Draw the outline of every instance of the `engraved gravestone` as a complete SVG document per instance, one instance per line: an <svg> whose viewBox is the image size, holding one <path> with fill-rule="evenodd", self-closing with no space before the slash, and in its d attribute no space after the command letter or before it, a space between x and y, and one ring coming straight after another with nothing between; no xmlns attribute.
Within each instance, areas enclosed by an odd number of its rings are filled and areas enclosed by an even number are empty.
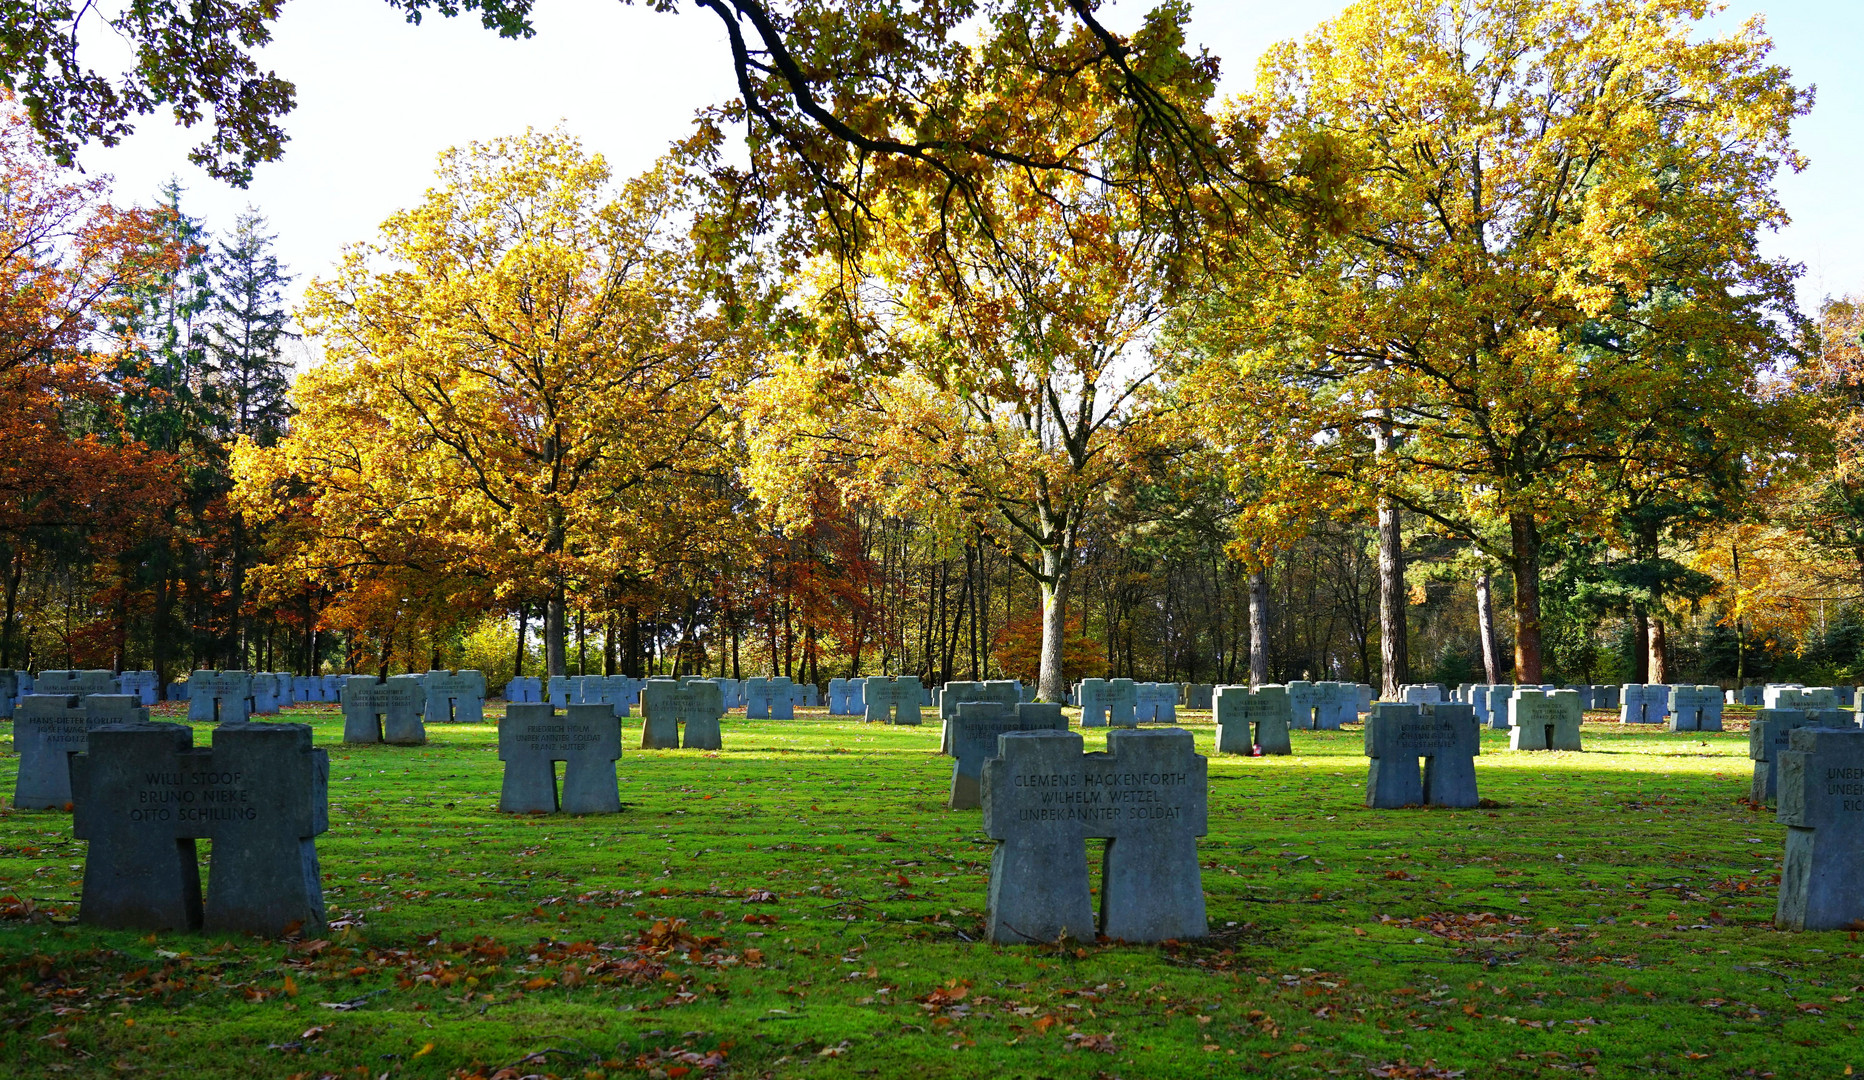
<svg viewBox="0 0 1864 1080"><path fill-rule="evenodd" d="M1628 724L1655 724L1664 722L1668 715L1670 688L1664 684L1624 684L1620 696L1620 722Z"/></svg>
<svg viewBox="0 0 1864 1080"><path fill-rule="evenodd" d="M252 707L252 675L243 671L222 671L194 670L189 677L188 720L198 722L245 722L250 718Z"/></svg>
<svg viewBox="0 0 1864 1080"><path fill-rule="evenodd" d="M865 716L865 693L866 677L849 679L848 715Z"/></svg>
<svg viewBox="0 0 1864 1080"><path fill-rule="evenodd" d="M270 672L257 672L249 675L247 684L249 689L248 704L249 715L270 715L278 713L280 708L276 695L276 680Z"/></svg>
<svg viewBox="0 0 1864 1080"><path fill-rule="evenodd" d="M956 717L951 722L954 761L948 803L949 810L972 809L981 807L981 775L984 761L997 752L999 735L1012 731L1067 731L1067 723L1059 704L1021 703L1011 706L998 702L968 702L959 704Z"/></svg>
<svg viewBox="0 0 1864 1080"><path fill-rule="evenodd" d="M427 741L421 711L424 701L424 690L418 681L396 678L381 681L372 676L350 676L345 683L340 697L345 723L343 742L348 743L387 743L399 745L423 745Z"/></svg>
<svg viewBox="0 0 1864 1080"><path fill-rule="evenodd" d="M507 683L504 690L504 697L508 703L538 703L541 699L541 681L536 677L516 676Z"/></svg>
<svg viewBox="0 0 1864 1080"><path fill-rule="evenodd" d="M1776 927L1789 930L1847 929L1864 920L1864 730L1842 730L1802 727L1790 733L1788 748L1779 754L1778 822L1788 827L1776 912Z"/></svg>
<svg viewBox="0 0 1864 1080"><path fill-rule="evenodd" d="M685 724L684 746L689 749L722 750L722 734L719 722L724 712L721 688L716 683L697 681L683 684L668 680L648 680L642 694L643 721L641 749L676 749L681 748L680 725Z"/></svg>
<svg viewBox="0 0 1864 1080"><path fill-rule="evenodd" d="M152 671L124 671L116 678L120 694L135 696L141 706L155 705L158 699L158 685L156 673Z"/></svg>
<svg viewBox="0 0 1864 1080"><path fill-rule="evenodd" d="M972 702L996 702L1012 709L1023 700L1020 683L1015 680L991 680L989 681L949 682L944 685L939 695L937 710L942 723L940 753L947 755L953 754L951 724L960 705Z"/></svg>
<svg viewBox="0 0 1864 1080"><path fill-rule="evenodd" d="M1749 801L1759 805L1775 803L1778 787L1778 754L1789 748L1789 739L1792 731L1802 727L1825 727L1846 728L1855 726L1851 721L1851 714L1843 710L1818 711L1791 708L1758 710L1750 723L1749 756L1755 763Z"/></svg>
<svg viewBox="0 0 1864 1080"><path fill-rule="evenodd" d="M1480 727L1470 703L1407 704L1381 704L1367 721L1364 736L1365 753L1370 760L1366 804L1373 809L1418 806L1474 807L1478 804L1474 759L1479 753ZM1421 773L1418 759L1425 761Z"/></svg>
<svg viewBox="0 0 1864 1080"><path fill-rule="evenodd" d="M41 671L36 678L33 693L48 695L116 694L121 693L115 673L107 669L59 669Z"/></svg>
<svg viewBox="0 0 1864 1080"><path fill-rule="evenodd" d="M505 765L498 810L509 813L620 813L616 764L621 755L620 719L606 702L572 704L562 713L548 703L521 703L510 705L499 727L499 756ZM565 762L561 795L557 786L555 762Z"/></svg>
<svg viewBox="0 0 1864 1080"><path fill-rule="evenodd" d="M844 678L831 678L829 682L828 695L828 711L831 716L842 716L851 715L849 688L849 680Z"/></svg>
<svg viewBox="0 0 1864 1080"><path fill-rule="evenodd" d="M15 809L65 809L72 801L67 755L85 751L87 730L104 722L147 721L147 710L133 705L135 698L113 695L107 696L27 695L21 699L14 718L13 738L18 760L14 798Z"/></svg>
<svg viewBox="0 0 1864 1080"><path fill-rule="evenodd" d="M631 717L630 706L637 692L632 680L624 676L586 676L579 681L578 695L580 704L607 704L618 719Z"/></svg>
<svg viewBox="0 0 1864 1080"><path fill-rule="evenodd" d="M1107 680L1103 678L1084 678L1076 686L1076 702L1081 712L1081 727L1086 728L1108 726L1109 697Z"/></svg>
<svg viewBox="0 0 1864 1080"><path fill-rule="evenodd" d="M917 676L901 676L893 679L869 677L864 688L865 710L865 721L901 725L916 726L922 723L922 684Z"/></svg>
<svg viewBox="0 0 1864 1080"><path fill-rule="evenodd" d="M457 670L429 670L424 680L425 697L424 720L430 722L480 723L484 720L483 708L486 690L485 678L481 672L471 669Z"/></svg>
<svg viewBox="0 0 1864 1080"><path fill-rule="evenodd" d="M180 724L107 725L89 732L89 750L72 758L71 771L76 807L74 835L88 841L79 920L92 926L146 930L195 929L277 936L297 932L311 937L325 928L315 837L327 829L327 752L313 747L309 725L227 722L214 729L212 748L193 749L191 730ZM197 839L212 840L208 893L203 911L196 847Z"/></svg>
<svg viewBox="0 0 1864 1080"><path fill-rule="evenodd" d="M1509 712L1512 723L1510 731L1510 750L1540 750L1581 751L1581 723L1583 716L1576 693L1562 690L1548 691L1518 687L1509 702Z"/></svg>
<svg viewBox="0 0 1864 1080"><path fill-rule="evenodd" d="M1065 732L1013 732L1000 736L998 754L984 765L983 798L985 833L999 842L991 863L986 937L997 944L1053 942L1064 936L1085 940L1099 932L1113 939L1137 942L1198 938L1209 933L1195 840L1207 831L1207 760L1195 753L1191 734L1179 729L1109 731L1107 753L1085 754L1080 734ZM1087 838L1109 839L1103 856L1102 905L1097 927L1093 917L1085 850Z"/></svg>
<svg viewBox="0 0 1864 1080"><path fill-rule="evenodd" d="M1687 731L1721 731L1723 702L1721 689L1716 686L1675 685L1671 687L1667 704L1670 715L1669 730L1674 732Z"/></svg>
<svg viewBox="0 0 1864 1080"><path fill-rule="evenodd" d="M1137 721L1159 723L1175 723L1179 691L1176 683L1136 683L1137 702L1135 708L1135 717Z"/></svg>
<svg viewBox="0 0 1864 1080"><path fill-rule="evenodd" d="M1249 755L1258 751L1263 755L1289 755L1292 751L1289 729L1291 715L1285 686L1273 685L1254 687L1237 685L1217 687L1214 695L1213 710L1216 726L1216 748L1218 752Z"/></svg>
<svg viewBox="0 0 1864 1080"><path fill-rule="evenodd" d="M1111 727L1136 728L1137 724L1135 711L1138 699L1137 685L1132 679L1116 678L1108 680L1107 690L1108 716L1107 724Z"/></svg>

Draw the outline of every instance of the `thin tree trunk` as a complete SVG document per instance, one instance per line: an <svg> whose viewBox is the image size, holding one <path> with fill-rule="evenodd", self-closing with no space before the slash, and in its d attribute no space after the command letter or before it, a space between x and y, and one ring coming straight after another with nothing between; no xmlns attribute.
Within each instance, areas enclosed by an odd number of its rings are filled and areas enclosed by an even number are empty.
<svg viewBox="0 0 1864 1080"><path fill-rule="evenodd" d="M547 601L545 620L546 654L546 676L567 676L566 660L567 640L565 585L561 582L556 582Z"/></svg>
<svg viewBox="0 0 1864 1080"><path fill-rule="evenodd" d="M514 667L514 677L523 676L525 668L526 652L526 642L528 626L528 604L521 600L517 606L517 614L518 618L516 651Z"/></svg>
<svg viewBox="0 0 1864 1080"><path fill-rule="evenodd" d="M1269 679L1268 609L1269 597L1268 579L1265 569L1251 572L1249 576L1249 682L1252 687L1268 684Z"/></svg>
<svg viewBox="0 0 1864 1080"><path fill-rule="evenodd" d="M1633 666L1632 681L1641 685L1651 682L1649 665L1650 649L1650 623L1647 612L1642 605L1633 605L1634 638L1633 649Z"/></svg>
<svg viewBox="0 0 1864 1080"><path fill-rule="evenodd" d="M1736 684L1737 688L1745 686L1745 630L1740 593L1741 587L1741 566L1738 544L1731 544L1732 571L1736 594L1736 617L1734 626L1737 650L1737 661Z"/></svg>
<svg viewBox="0 0 1864 1080"><path fill-rule="evenodd" d="M1665 621L1660 617L1649 619L1649 656L1650 682L1658 684L1668 684L1671 680L1671 674L1667 651L1667 642Z"/></svg>
<svg viewBox="0 0 1864 1080"><path fill-rule="evenodd" d="M1058 546L1042 551L1043 577L1041 583L1043 628L1037 694L1042 701L1061 702L1066 691L1063 650L1066 622L1066 592L1071 571L1069 553Z"/></svg>
<svg viewBox="0 0 1864 1080"><path fill-rule="evenodd" d="M1486 679L1489 684L1498 684L1502 681L1494 622L1490 573L1485 569L1477 573L1475 580L1477 613Z"/></svg>
<svg viewBox="0 0 1864 1080"><path fill-rule="evenodd" d="M1510 515L1513 572L1515 588L1515 679L1529 686L1543 681L1542 647L1539 598L1540 540L1537 524L1530 513L1518 511Z"/></svg>

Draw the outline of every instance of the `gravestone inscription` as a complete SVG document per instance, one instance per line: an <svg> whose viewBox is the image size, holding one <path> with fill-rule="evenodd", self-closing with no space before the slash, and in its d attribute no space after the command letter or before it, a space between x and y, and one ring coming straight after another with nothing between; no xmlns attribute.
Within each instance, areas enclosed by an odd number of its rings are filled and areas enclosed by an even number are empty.
<svg viewBox="0 0 1864 1080"><path fill-rule="evenodd" d="M1292 751L1289 731L1291 715L1286 688L1280 685L1254 686L1231 685L1218 687L1213 696L1213 711L1216 724L1216 748L1218 752L1236 754L1289 755Z"/></svg>
<svg viewBox="0 0 1864 1080"><path fill-rule="evenodd" d="M100 927L147 930L196 929L275 936L298 932L310 937L324 930L324 911L315 837L327 829L328 757L313 745L309 725L227 722L214 729L211 748L193 749L191 730L183 725L143 723L101 726L88 733L89 749L71 759L75 836L88 841L79 921ZM195 845L198 839L212 840L208 893L203 907Z"/></svg>
<svg viewBox="0 0 1864 1080"><path fill-rule="evenodd" d="M1085 754L1080 734L1069 732L1012 732L1000 736L998 754L984 764L983 801L985 833L998 842L991 864L986 935L999 944L1053 942L1065 936L1088 941L1097 931L1119 941L1143 942L1203 937L1208 931L1195 839L1207 831L1207 760L1195 752L1191 734L1179 729L1111 730L1106 753ZM1088 838L1109 839L1103 858L1102 907L1095 926L1085 851Z"/></svg>
<svg viewBox="0 0 1864 1080"><path fill-rule="evenodd" d="M1778 823L1788 826L1775 919L1779 929L1798 930L1848 929L1864 919L1864 845L1864 730L1802 727L1790 733L1788 749L1779 753Z"/></svg>
<svg viewBox="0 0 1864 1080"><path fill-rule="evenodd" d="M1480 726L1470 703L1442 703L1421 705L1381 704L1367 721L1364 737L1365 752L1370 761L1365 804L1373 809L1417 806L1475 807L1478 803L1474 759L1479 753ZM1425 762L1420 773L1419 758Z"/></svg>
<svg viewBox="0 0 1864 1080"><path fill-rule="evenodd" d="M425 745L427 738L421 715L425 694L420 682L396 677L383 681L367 675L349 677L343 686L341 704L345 722L343 742L348 743L386 743L398 745Z"/></svg>
<svg viewBox="0 0 1864 1080"><path fill-rule="evenodd" d="M922 684L917 676L902 676L892 679L869 677L864 688L865 711L865 721L915 726L922 723Z"/></svg>
<svg viewBox="0 0 1864 1080"><path fill-rule="evenodd" d="M548 703L521 703L510 705L499 727L499 758L505 763L499 810L510 813L567 813L571 814L620 813L616 764L621 755L620 719L608 703L574 703L561 713ZM557 787L555 762L565 763L561 794Z"/></svg>
<svg viewBox="0 0 1864 1080"><path fill-rule="evenodd" d="M1722 731L1723 693L1719 687L1706 685L1676 685L1671 687L1667 705L1670 715L1669 730L1674 732L1687 731Z"/></svg>
<svg viewBox="0 0 1864 1080"><path fill-rule="evenodd" d="M244 671L224 671L194 670L189 677L188 716L189 721L214 723L246 722L252 714L252 675Z"/></svg>
<svg viewBox="0 0 1864 1080"><path fill-rule="evenodd" d="M1582 712L1576 692L1563 690L1547 691L1523 687L1516 689L1509 702L1509 713L1512 724L1510 732L1510 750L1580 751Z"/></svg>
<svg viewBox="0 0 1864 1080"><path fill-rule="evenodd" d="M958 706L957 715L949 724L952 735L954 761L947 809L974 809L981 806L981 778L984 761L998 751L998 736L1011 731L1067 731L1067 723L1059 704L1018 703L1012 706L989 701L963 703Z"/></svg>
<svg viewBox="0 0 1864 1080"><path fill-rule="evenodd" d="M486 691L484 675L478 670L429 670L424 679L425 696L424 719L429 722L481 723L484 719L483 708Z"/></svg>

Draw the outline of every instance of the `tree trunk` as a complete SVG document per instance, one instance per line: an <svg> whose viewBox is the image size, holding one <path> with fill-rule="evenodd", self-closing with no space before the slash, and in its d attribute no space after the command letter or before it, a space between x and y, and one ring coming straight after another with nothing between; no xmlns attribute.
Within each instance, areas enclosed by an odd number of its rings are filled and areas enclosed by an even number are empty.
<svg viewBox="0 0 1864 1080"><path fill-rule="evenodd" d="M1487 682L1492 685L1502 683L1497 642L1495 633L1490 574L1485 568L1477 574L1475 579L1478 625Z"/></svg>
<svg viewBox="0 0 1864 1080"><path fill-rule="evenodd" d="M611 610L605 614L603 631L604 635L603 650L604 658L604 676L612 676L616 674L616 645L615 626L617 615Z"/></svg>
<svg viewBox="0 0 1864 1080"><path fill-rule="evenodd" d="M522 599L517 606L517 638L514 668L514 677L518 677L524 674L526 654L526 642L528 626L528 605Z"/></svg>
<svg viewBox="0 0 1864 1080"><path fill-rule="evenodd" d="M1533 685L1543 682L1542 646L1539 599L1538 595L1541 540L1536 522L1530 513L1518 511L1510 515L1512 566L1515 588L1515 678L1520 684Z"/></svg>
<svg viewBox="0 0 1864 1080"><path fill-rule="evenodd" d="M565 585L561 582L556 582L547 601L544 631L546 640L546 676L567 676L566 664L567 634L565 603Z"/></svg>
<svg viewBox="0 0 1864 1080"><path fill-rule="evenodd" d="M1634 634L1632 682L1645 685L1650 682L1649 659L1650 625L1648 615L1642 605L1633 605Z"/></svg>
<svg viewBox="0 0 1864 1080"><path fill-rule="evenodd" d="M1667 655L1667 644L1665 622L1661 617L1649 619L1649 657L1650 683L1665 684L1670 682L1671 673Z"/></svg>
<svg viewBox="0 0 1864 1080"><path fill-rule="evenodd" d="M1249 680L1252 687L1267 684L1269 677L1268 650L1268 618L1267 613L1269 594L1266 570L1259 570L1249 574Z"/></svg>
<svg viewBox="0 0 1864 1080"><path fill-rule="evenodd" d="M1736 595L1736 615L1734 627L1736 641L1737 655L1736 688L1745 686L1745 629L1742 611L1741 586L1741 565L1738 545L1731 544L1732 569Z"/></svg>
<svg viewBox="0 0 1864 1080"><path fill-rule="evenodd" d="M1069 553L1058 548L1043 550L1043 575L1041 582L1043 628L1037 697L1042 701L1057 702L1064 700L1066 685L1063 664L1063 649L1066 621L1066 592L1071 569Z"/></svg>
<svg viewBox="0 0 1864 1080"><path fill-rule="evenodd" d="M1381 697L1386 700L1399 700L1401 686L1409 681L1407 604L1400 510L1391 500L1381 498L1378 511L1378 548L1380 583L1380 622L1382 677Z"/></svg>
<svg viewBox="0 0 1864 1080"><path fill-rule="evenodd" d="M4 620L0 622L0 668L12 669L14 665L15 631L18 594L23 574L24 554L4 548L7 564L7 572L4 589Z"/></svg>

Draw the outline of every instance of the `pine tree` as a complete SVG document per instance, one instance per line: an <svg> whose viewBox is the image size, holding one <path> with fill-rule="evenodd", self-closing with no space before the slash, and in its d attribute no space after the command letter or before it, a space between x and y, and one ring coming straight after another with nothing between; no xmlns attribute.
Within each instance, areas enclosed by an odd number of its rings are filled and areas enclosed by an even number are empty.
<svg viewBox="0 0 1864 1080"><path fill-rule="evenodd" d="M282 292L291 279L273 251L276 236L266 233L266 218L250 207L237 218L230 241L221 241L210 263L213 285L211 329L208 344L219 386L228 434L249 436L262 445L272 445L282 434L290 412L286 398L291 366L281 353L284 341L298 337L286 329L288 317Z"/></svg>

